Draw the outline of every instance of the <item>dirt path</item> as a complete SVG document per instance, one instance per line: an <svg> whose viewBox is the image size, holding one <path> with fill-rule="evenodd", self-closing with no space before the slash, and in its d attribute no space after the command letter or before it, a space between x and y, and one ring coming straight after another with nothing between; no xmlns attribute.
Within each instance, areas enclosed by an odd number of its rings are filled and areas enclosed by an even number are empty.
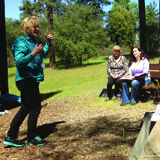
<svg viewBox="0 0 160 160"><path fill-rule="evenodd" d="M128 132L124 131L124 127L134 127L140 125L140 120L145 112L146 108L140 109L138 108L134 109L133 106L124 107L120 107L119 105L112 107L106 104L107 105L103 107L99 107L95 106L90 109L86 107L81 107L76 104L76 99L72 100L55 101L53 104L50 104L42 109L39 119L38 123L38 127L39 135L44 138L48 141L47 145L39 147L25 145L24 147L18 148L11 147L9 148L2 144L4 138L8 130L11 121L18 109L19 108L12 109L10 115L5 115L0 117L0 144L1 142L0 149L1 160L19 160L23 159L28 160L36 159L41 160L47 159L52 160L70 160L68 159L77 160L127 160L128 155L131 149L138 134L138 132ZM26 139L27 121L26 119L20 128L19 139ZM150 106L149 110L153 110L155 106L147 104L146 107Z"/></svg>

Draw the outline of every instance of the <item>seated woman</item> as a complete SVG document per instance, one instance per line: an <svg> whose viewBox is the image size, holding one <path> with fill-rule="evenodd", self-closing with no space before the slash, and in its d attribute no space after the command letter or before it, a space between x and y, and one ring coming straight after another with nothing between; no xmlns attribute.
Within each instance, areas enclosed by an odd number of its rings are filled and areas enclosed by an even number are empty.
<svg viewBox="0 0 160 160"><path fill-rule="evenodd" d="M149 62L146 57L146 55L142 49L138 47L133 47L130 54L129 69L128 74L124 76L129 77L130 77L130 80L127 80L123 82L122 87L123 91L122 92L122 104L120 105L125 105L129 103L133 104L132 105L136 104L136 97L138 90L140 86L144 86L145 84L145 82L144 77L146 76L148 77L148 81L150 84L150 75L149 66ZM131 94L129 98L129 95L129 87L131 87Z"/></svg>
<svg viewBox="0 0 160 160"><path fill-rule="evenodd" d="M107 67L107 71L109 76L108 75L107 91L107 95L105 100L107 101L111 99L112 93L112 87L115 83L115 91L112 99L116 99L117 95L117 93L118 95L121 87L122 87L121 84L121 80L118 79L127 72L127 61L125 57L120 55L121 50L120 46L117 45L113 47L114 53L114 55L110 56L108 59Z"/></svg>

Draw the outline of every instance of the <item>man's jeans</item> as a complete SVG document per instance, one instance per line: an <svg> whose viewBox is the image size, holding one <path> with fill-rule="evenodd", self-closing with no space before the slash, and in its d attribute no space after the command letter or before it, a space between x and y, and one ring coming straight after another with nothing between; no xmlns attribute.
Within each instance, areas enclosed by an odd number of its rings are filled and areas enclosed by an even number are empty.
<svg viewBox="0 0 160 160"><path fill-rule="evenodd" d="M122 87L123 91L122 92L122 104L130 103L132 104L136 103L136 97L138 90L140 86L144 86L145 85L144 78L140 79L131 81L128 81L130 80L123 82ZM129 87L131 87L131 94L129 99L129 97Z"/></svg>

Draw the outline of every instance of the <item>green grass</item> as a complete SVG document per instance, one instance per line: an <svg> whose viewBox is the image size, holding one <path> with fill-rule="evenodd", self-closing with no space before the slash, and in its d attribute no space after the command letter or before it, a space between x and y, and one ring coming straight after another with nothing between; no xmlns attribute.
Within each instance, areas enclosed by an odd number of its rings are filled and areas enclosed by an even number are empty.
<svg viewBox="0 0 160 160"><path fill-rule="evenodd" d="M46 68L44 69L45 81L40 83L40 90L43 99L47 99L48 103L55 99L59 99L68 97L79 96L83 95L86 96L90 95L95 94L99 95L100 91L106 86L107 79L106 68L106 61L104 57L99 57L101 58L91 60L85 63L83 67L67 69L54 69ZM14 78L15 80L15 67L11 68L10 67L8 71L9 79L9 93L13 94L18 95L20 94L15 85ZM46 62L50 61L47 58Z"/></svg>
<svg viewBox="0 0 160 160"><path fill-rule="evenodd" d="M103 56L96 59L92 59L84 63L85 64L81 67L72 68L68 69L51 69L48 67L44 69L45 81L40 83L40 90L42 98L42 100L44 100L50 103L54 100L58 99L62 99L71 97L78 96L85 98L86 96L86 103L87 103L92 106L97 104L101 106L102 105L103 107L104 103L98 97L102 89L106 87L107 81L107 56ZM17 89L14 81L15 77L15 67L13 67L8 69L9 81L9 93L17 95L21 95ZM152 63L158 63L159 59L159 57L157 57L149 60ZM46 64L49 63L49 59L45 59Z"/></svg>

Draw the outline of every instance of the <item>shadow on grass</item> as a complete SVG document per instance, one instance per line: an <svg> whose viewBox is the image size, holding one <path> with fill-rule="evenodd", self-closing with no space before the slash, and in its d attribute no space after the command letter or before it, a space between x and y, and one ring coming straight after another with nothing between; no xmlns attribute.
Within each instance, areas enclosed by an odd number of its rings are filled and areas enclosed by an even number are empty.
<svg viewBox="0 0 160 160"><path fill-rule="evenodd" d="M55 132L57 132L56 125L57 127L57 124L65 123L65 121L61 121L52 123L46 124L44 124L40 126L37 127L37 132L39 136L43 139L47 138L49 135ZM22 135L26 135L27 133L25 131L21 131L20 135L21 134ZM27 139L27 137L21 140L22 141L26 141ZM4 148L10 148L13 146L7 146Z"/></svg>
<svg viewBox="0 0 160 160"><path fill-rule="evenodd" d="M120 119L120 117L116 115L112 116L101 116L94 118L89 119L83 122L68 123L64 121L58 121L53 123L43 124L37 128L39 134L41 138L47 138L47 144L39 149L38 147L34 147L25 149L28 154L28 158L40 159L70 160L68 159L79 160L81 159L86 160L128 160L129 146L132 147L138 134L139 133L135 132L130 133L124 131L124 127L131 127L138 123L132 120L131 122L129 118ZM26 131L21 132L21 137L24 133L26 136ZM22 152L24 149L20 151L17 147L17 152ZM35 153L30 155L30 152ZM25 140L27 139L22 139Z"/></svg>
<svg viewBox="0 0 160 160"><path fill-rule="evenodd" d="M97 65L104 63L105 62L90 62L86 63L81 65L83 66L75 65L62 65L58 63L56 65L56 69L60 69L58 70L65 69L69 69L76 68L80 68L88 66ZM49 68L50 67L49 63L47 63L45 64L46 68Z"/></svg>
<svg viewBox="0 0 160 160"><path fill-rule="evenodd" d="M153 52L149 51L147 54L147 56L149 60L152 59L159 57L160 55L157 50L151 51Z"/></svg>
<svg viewBox="0 0 160 160"><path fill-rule="evenodd" d="M109 117L103 117L93 118L85 122L68 124L61 125L57 132L54 135L54 137L49 137L50 142L53 142L55 138L56 139L56 143L57 145L61 144L61 148L65 148L65 151L57 153L56 157L57 155L61 157L63 155L65 159L73 158L74 159L98 159L117 160L121 159L126 160L128 159L126 153L128 149L128 146L133 146L134 143L136 139L136 137L138 133L134 132L130 133L124 131L124 127L127 125L131 126L133 124L128 120L130 119L120 120L118 116L111 116ZM56 147L49 144L49 146L54 148Z"/></svg>
<svg viewBox="0 0 160 160"><path fill-rule="evenodd" d="M82 134L82 136L85 140L86 139L93 137L97 138L102 134L108 134L116 136L116 142L118 138L121 142L126 142L125 140L128 138L126 134L125 133L124 128L126 128L126 126L130 126L135 125L136 122L130 122L128 118L127 118L123 120L119 120L119 117L117 116L111 117L113 116L108 116L110 117L103 117L93 118L88 121L82 123L78 123L73 125L68 125L66 124L63 129L67 132L59 133L59 136L64 136L63 134L71 135L76 133L78 134ZM104 141L109 141L114 139L107 139ZM132 143L130 144L129 142L129 145L133 145ZM119 144L118 141L117 144ZM127 131L126 133L128 133Z"/></svg>
<svg viewBox="0 0 160 160"><path fill-rule="evenodd" d="M65 121L61 121L52 123L46 124L44 124L40 126L38 126L37 131L38 131L38 135L43 139L47 137L51 134L57 131L56 127L57 125L58 124L65 123Z"/></svg>
<svg viewBox="0 0 160 160"><path fill-rule="evenodd" d="M8 76L8 78L15 77L16 73L9 73Z"/></svg>
<svg viewBox="0 0 160 160"><path fill-rule="evenodd" d="M61 91L57 91L48 93L40 93L41 101L43 101L53 96L62 92L62 90L59 90Z"/></svg>

